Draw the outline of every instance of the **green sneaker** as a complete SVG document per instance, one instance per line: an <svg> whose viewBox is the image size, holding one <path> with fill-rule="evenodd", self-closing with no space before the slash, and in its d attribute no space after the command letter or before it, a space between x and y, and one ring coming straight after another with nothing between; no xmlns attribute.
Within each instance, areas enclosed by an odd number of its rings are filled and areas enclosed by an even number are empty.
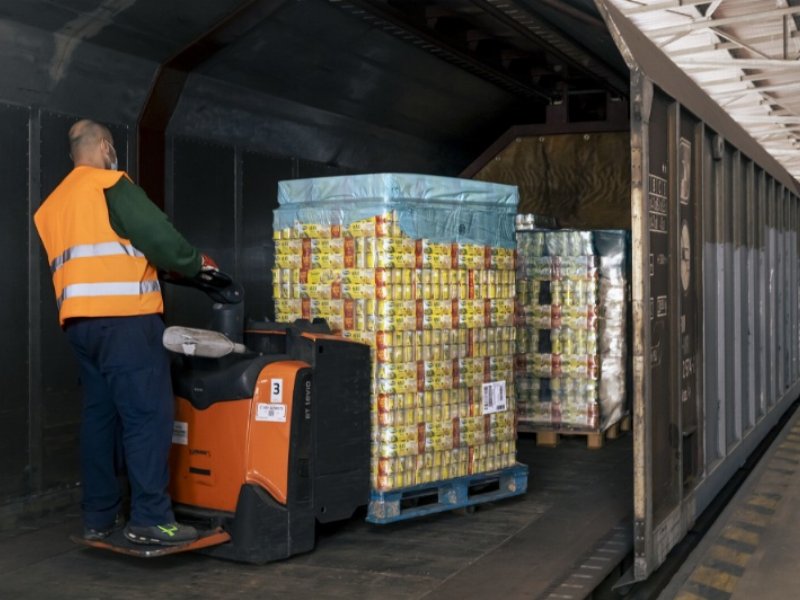
<svg viewBox="0 0 800 600"><path fill-rule="evenodd" d="M144 526L137 526L129 524L125 529L124 534L127 540L137 544L160 545L177 545L192 542L198 538L198 531L193 527L175 522L162 525Z"/></svg>

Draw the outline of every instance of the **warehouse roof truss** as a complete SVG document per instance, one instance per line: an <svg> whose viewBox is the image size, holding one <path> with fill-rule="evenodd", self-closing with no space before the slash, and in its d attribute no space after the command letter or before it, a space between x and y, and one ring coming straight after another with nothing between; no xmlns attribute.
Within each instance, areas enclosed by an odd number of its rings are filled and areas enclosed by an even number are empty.
<svg viewBox="0 0 800 600"><path fill-rule="evenodd" d="M800 178L800 0L608 0L617 6L633 23L737 121L796 178Z"/></svg>

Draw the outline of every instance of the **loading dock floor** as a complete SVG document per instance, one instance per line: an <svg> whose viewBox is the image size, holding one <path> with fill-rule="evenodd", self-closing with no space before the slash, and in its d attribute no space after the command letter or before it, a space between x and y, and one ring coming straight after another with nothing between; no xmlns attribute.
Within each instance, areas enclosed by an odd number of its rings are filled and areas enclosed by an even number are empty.
<svg viewBox="0 0 800 600"><path fill-rule="evenodd" d="M382 600L420 598L545 598L562 585L569 586L577 599L616 564L627 549L630 516L632 493L631 436L627 434L598 450L587 450L584 437L565 437L557 449L537 447L531 436L519 439L519 459L530 466L529 491L525 496L479 507L473 514L448 513L381 527L365 524L363 516L322 529L315 552L265 566L240 565L193 554L150 559L135 559L73 545L67 536L80 528L76 512L54 515L21 531L0 533L0 597L22 599L82 599L104 598L149 599L159 594L172 598L374 598Z"/></svg>
<svg viewBox="0 0 800 600"><path fill-rule="evenodd" d="M659 600L733 599L744 600L752 598L781 600L798 597L798 565L800 561L800 437L800 411L796 411L711 528L660 595Z"/></svg>

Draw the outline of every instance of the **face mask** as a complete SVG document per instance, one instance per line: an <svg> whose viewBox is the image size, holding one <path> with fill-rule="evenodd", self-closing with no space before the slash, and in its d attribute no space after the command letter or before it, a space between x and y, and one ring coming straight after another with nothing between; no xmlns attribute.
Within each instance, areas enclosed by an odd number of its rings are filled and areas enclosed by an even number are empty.
<svg viewBox="0 0 800 600"><path fill-rule="evenodd" d="M110 151L108 157L107 165L107 169L112 170L118 170L118 159L114 146L109 144Z"/></svg>

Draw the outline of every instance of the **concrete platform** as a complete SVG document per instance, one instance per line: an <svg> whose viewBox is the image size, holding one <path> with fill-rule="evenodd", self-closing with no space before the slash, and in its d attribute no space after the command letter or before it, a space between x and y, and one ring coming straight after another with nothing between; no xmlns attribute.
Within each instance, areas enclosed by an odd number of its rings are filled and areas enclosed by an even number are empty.
<svg viewBox="0 0 800 600"><path fill-rule="evenodd" d="M786 425L711 529L659 597L659 600L690 600L705 599L760 600L800 598L800 410Z"/></svg>
<svg viewBox="0 0 800 600"><path fill-rule="evenodd" d="M234 564L191 553L151 559L136 559L74 545L67 537L80 528L77 512L57 514L21 530L0 534L0 598L29 599L149 599L153 597L234 599L269 598L373 598L383 600L419 598L545 598L568 578L577 598L582 597L581 585L587 586L616 560L610 555L594 560L590 554L630 519L632 491L631 436L627 435L598 450L589 450L581 438L566 439L558 448L538 448L530 437L519 440L519 458L531 468L527 495L479 507L474 514L449 513L383 526L366 524L363 516L320 529L315 552L261 567Z"/></svg>

